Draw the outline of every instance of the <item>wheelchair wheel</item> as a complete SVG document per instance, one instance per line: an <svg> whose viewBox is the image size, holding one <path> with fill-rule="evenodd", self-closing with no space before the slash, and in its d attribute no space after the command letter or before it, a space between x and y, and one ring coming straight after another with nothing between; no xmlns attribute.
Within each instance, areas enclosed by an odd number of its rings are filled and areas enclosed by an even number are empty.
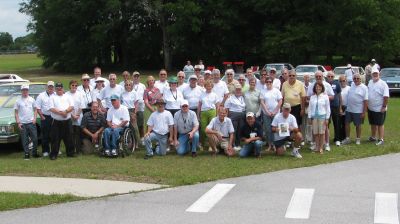
<svg viewBox="0 0 400 224"><path fill-rule="evenodd" d="M125 155L129 155L133 153L135 149L135 141L133 133L131 129L130 128L126 128L123 133L120 139L119 147L120 153L120 154L123 158Z"/></svg>

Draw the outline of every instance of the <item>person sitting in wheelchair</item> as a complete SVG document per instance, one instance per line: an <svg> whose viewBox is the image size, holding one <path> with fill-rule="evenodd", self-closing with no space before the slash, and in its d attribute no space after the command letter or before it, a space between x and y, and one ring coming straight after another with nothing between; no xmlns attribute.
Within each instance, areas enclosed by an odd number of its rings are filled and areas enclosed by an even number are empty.
<svg viewBox="0 0 400 224"><path fill-rule="evenodd" d="M105 152L104 150L105 155L110 156L117 156L118 143L120 136L126 127L128 127L130 118L128 110L126 106L120 104L120 97L116 95L111 95L111 101L112 107L108 109L107 116L107 127L104 132L104 146Z"/></svg>

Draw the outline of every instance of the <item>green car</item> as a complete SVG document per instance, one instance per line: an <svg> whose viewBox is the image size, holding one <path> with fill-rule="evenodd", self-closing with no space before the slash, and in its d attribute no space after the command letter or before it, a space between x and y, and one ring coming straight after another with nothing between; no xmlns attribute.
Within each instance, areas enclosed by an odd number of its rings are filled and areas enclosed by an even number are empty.
<svg viewBox="0 0 400 224"><path fill-rule="evenodd" d="M20 135L18 126L15 120L14 111L14 105L16 101L21 95L22 94L15 93L8 97L8 98L3 104L0 108L0 144L15 143L20 142ZM37 116L37 120L38 138L40 138L40 118L41 117ZM28 94L35 99L40 94L36 93Z"/></svg>

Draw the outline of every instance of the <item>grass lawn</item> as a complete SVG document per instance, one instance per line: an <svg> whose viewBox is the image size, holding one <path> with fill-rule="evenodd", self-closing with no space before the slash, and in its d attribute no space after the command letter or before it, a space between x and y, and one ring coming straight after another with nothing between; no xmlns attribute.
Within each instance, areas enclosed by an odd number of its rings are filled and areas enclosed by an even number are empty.
<svg viewBox="0 0 400 224"><path fill-rule="evenodd" d="M42 64L42 59L40 58L35 54L19 54L15 55L0 55L0 71L10 71L8 72L14 71L16 72L25 70L29 70L40 69Z"/></svg>
<svg viewBox="0 0 400 224"><path fill-rule="evenodd" d="M33 207L38 207L51 204L67 202L71 201L82 200L83 198L70 195L50 195L36 194L16 193L4 192L0 192L0 211L10 210L15 209Z"/></svg>

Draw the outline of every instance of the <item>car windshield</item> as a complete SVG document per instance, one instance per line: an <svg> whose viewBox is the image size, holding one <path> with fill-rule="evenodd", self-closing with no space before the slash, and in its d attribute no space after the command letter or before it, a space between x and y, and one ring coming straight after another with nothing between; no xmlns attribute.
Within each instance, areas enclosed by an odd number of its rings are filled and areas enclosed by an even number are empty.
<svg viewBox="0 0 400 224"><path fill-rule="evenodd" d="M15 94L11 95L1 107L6 108L13 108L15 103L17 100L17 99L21 97L21 94ZM28 94L35 99L39 95L37 94Z"/></svg>
<svg viewBox="0 0 400 224"><path fill-rule="evenodd" d="M317 71L317 67L305 66L300 66L296 68L296 72L308 72L312 73L310 72L315 73Z"/></svg>
<svg viewBox="0 0 400 224"><path fill-rule="evenodd" d="M275 68L277 71L278 72L282 70L283 69L283 65L281 64L267 64L265 69L268 71L270 71L271 68Z"/></svg>
<svg viewBox="0 0 400 224"><path fill-rule="evenodd" d="M8 96L19 91L21 87L18 85L6 85L4 86L0 86L0 96Z"/></svg>
<svg viewBox="0 0 400 224"><path fill-rule="evenodd" d="M338 75L339 74L345 74L345 71L348 69L346 68L343 67L339 68L335 68L334 70L334 74ZM352 68L353 72L357 74L359 73L357 68Z"/></svg>
<svg viewBox="0 0 400 224"><path fill-rule="evenodd" d="M396 70L392 69L394 70L390 69L385 69L381 71L380 76L383 77L400 77L400 69Z"/></svg>

